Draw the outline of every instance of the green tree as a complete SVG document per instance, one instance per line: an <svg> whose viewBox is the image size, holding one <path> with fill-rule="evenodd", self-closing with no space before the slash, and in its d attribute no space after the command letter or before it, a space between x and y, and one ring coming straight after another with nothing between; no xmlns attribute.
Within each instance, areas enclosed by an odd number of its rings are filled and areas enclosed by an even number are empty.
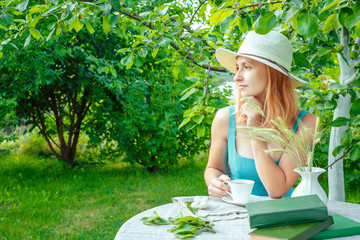
<svg viewBox="0 0 360 240"><path fill-rule="evenodd" d="M61 38L55 37L50 41L40 44L31 44L22 51L17 50L9 45L10 49L1 61L0 70L0 82L2 98L2 115L8 114L7 109L14 109L13 116L17 118L25 119L40 130L53 154L59 159L68 163L73 167L75 164L75 154L82 127L89 110L93 105L110 98L121 98L121 94L117 92L121 87L121 83L117 79L116 59L111 51L106 51L109 46L113 47L120 43L121 39L115 35L111 36L111 42L104 34L96 35L96 45L89 40L89 33L84 32L70 35L63 34ZM86 123L90 124L97 116L93 115ZM120 99L111 104L117 103Z"/></svg>
<svg viewBox="0 0 360 240"><path fill-rule="evenodd" d="M3 52L2 63L4 94L1 102L6 107L16 107L15 116L27 119L31 116L31 122L40 129L54 154L60 159L69 162L73 165L78 137L82 128L90 137L91 143L95 145L107 141L117 141L111 152L120 155L125 153L127 161L140 163L150 170L165 168L177 162L178 157L193 155L206 147L204 140L209 139L209 132L204 126L211 124L211 114L215 111L214 107L198 107L193 120L196 124L184 129L179 129L184 109L190 108L191 102L180 102L180 93L190 85L196 85L201 89L205 78L207 87L212 76L189 65L189 61L195 61L192 57L182 58L186 53L179 54L171 50L175 45L154 26L171 35L178 33L180 22L171 20L172 26L166 26L162 22L169 8L146 7L143 16L153 15L159 23L139 25L136 12L128 18L119 17L125 6L115 2L100 1L95 3L71 1L66 2L56 1L47 2L43 5L37 5L27 1L10 1L3 4L1 30L6 39L1 46ZM225 105L226 98L218 92L213 94L215 98L193 97L189 94L181 99L192 99L199 103L212 101L213 106ZM29 66L24 65L20 59L29 59ZM182 8L175 8L173 12L182 13ZM29 83L28 88L21 88L24 83ZM132 6L134 10L143 9L139 6ZM84 108L79 110L80 103L84 103ZM100 32L97 27L97 23L101 24ZM22 76L28 75L25 82ZM25 111L24 104L28 107Z"/></svg>
<svg viewBox="0 0 360 240"><path fill-rule="evenodd" d="M316 88L312 92L322 99L322 104L327 106L319 114L331 110L332 116L328 155L330 165L351 145L354 146L349 154L352 160L357 161L360 155L358 138L348 138L352 130L356 128L359 116L359 69L360 5L358 1L348 0L307 1L303 0L289 1L255 1L251 0L237 1L214 0L214 1L187 2L165 1L111 1L77 2L49 1L41 5L26 5L27 1L8 1L2 4L6 11L2 11L0 30L3 36L1 46L9 45L22 34L30 33L32 38L51 37L54 33L58 34L73 29L79 30L85 27L91 32L91 19L97 18L102 21L102 29L106 34L112 31L125 32L123 27L130 23L138 26L138 35L128 35L132 42L130 50L133 55L123 60L129 69L134 67L137 54L143 47L143 42L147 43L148 51L155 55L160 51L165 51L172 59L166 57L161 60L173 63L173 59L182 58L194 64L195 73L191 77L200 77L194 84L183 90L183 103L195 99L192 107L185 111L184 120L180 125L190 131L203 128L208 132L213 113L212 105L218 95L210 71L226 72L214 59L214 49L221 47L237 50L243 36L246 32L253 29L262 35L274 29L282 32L291 40L295 49L294 56L295 68L291 70L296 74L311 80L310 87ZM344 200L343 162L339 160L329 171L329 199L334 200ZM328 88L319 90L316 82L321 79L324 68L339 70L340 75L327 80L330 84ZM38 31L37 25L47 21L49 27ZM180 71L181 65L174 64L172 68L175 75ZM303 97L303 106L308 103Z"/></svg>

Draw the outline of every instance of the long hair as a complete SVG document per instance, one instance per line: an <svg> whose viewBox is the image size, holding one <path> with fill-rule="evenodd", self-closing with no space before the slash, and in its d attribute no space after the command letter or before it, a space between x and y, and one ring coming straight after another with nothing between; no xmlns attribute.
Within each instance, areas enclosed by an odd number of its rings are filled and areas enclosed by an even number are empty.
<svg viewBox="0 0 360 240"><path fill-rule="evenodd" d="M266 89L264 93L265 95L265 100L263 110L267 120L275 119L280 116L285 122L287 126L291 129L295 122L297 117L298 109L299 111L298 102L298 97L296 93L294 88L294 84L290 78L286 75L266 65L268 77L268 84ZM240 123L246 121L245 117L240 116L240 109L244 102L242 101L240 102L241 97L241 93L237 87L236 105L236 109L237 123ZM264 120L260 127L270 127L270 123Z"/></svg>

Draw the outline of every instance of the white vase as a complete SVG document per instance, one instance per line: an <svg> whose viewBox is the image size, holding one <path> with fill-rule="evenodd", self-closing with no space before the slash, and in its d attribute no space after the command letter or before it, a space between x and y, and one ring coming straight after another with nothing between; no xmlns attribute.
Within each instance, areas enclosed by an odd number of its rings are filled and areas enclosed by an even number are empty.
<svg viewBox="0 0 360 240"><path fill-rule="evenodd" d="M327 195L321 186L318 181L318 176L326 171L326 170L322 168L312 167L310 172L310 168L306 167L304 167L302 171L297 168L293 170L301 175L301 180L300 184L296 187L291 196L292 197L293 197L316 194L326 205L328 201Z"/></svg>

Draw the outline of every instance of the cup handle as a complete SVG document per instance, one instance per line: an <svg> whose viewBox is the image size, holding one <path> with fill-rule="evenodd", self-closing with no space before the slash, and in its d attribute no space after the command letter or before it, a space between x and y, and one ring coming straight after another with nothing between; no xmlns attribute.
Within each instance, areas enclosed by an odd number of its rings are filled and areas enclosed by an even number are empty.
<svg viewBox="0 0 360 240"><path fill-rule="evenodd" d="M225 190L228 194L232 197L232 194L229 192Z"/></svg>
<svg viewBox="0 0 360 240"><path fill-rule="evenodd" d="M227 185L229 185L229 181L225 181L223 182ZM225 190L228 194L232 197L232 194L229 192Z"/></svg>

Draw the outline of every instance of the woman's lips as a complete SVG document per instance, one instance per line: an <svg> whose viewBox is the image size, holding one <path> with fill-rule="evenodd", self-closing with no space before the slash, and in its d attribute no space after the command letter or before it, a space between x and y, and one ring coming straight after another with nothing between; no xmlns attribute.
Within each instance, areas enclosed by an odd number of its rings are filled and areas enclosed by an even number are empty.
<svg viewBox="0 0 360 240"><path fill-rule="evenodd" d="M247 87L247 85L239 85L239 88L242 89Z"/></svg>

